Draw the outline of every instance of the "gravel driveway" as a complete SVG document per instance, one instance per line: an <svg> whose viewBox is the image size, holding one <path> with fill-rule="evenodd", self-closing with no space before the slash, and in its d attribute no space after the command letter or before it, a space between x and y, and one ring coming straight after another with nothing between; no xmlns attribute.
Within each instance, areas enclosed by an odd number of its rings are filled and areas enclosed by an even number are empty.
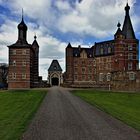
<svg viewBox="0 0 140 140"><path fill-rule="evenodd" d="M79 98L75 96L74 96L65 89L60 87L52 87L49 91L42 104L28 128L28 129L23 135L22 140L140 140L140 133L116 119L103 112L83 101Z"/></svg>

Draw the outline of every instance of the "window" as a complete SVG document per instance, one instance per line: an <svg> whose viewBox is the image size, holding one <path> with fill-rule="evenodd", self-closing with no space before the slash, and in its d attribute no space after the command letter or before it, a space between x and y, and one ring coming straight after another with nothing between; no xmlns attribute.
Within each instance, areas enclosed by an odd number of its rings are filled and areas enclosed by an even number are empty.
<svg viewBox="0 0 140 140"><path fill-rule="evenodd" d="M12 79L16 79L16 73L12 73Z"/></svg>
<svg viewBox="0 0 140 140"><path fill-rule="evenodd" d="M16 55L16 50L11 50L11 54L14 55Z"/></svg>
<svg viewBox="0 0 140 140"><path fill-rule="evenodd" d="M16 62L15 59L12 63L13 66L16 66Z"/></svg>
<svg viewBox="0 0 140 140"><path fill-rule="evenodd" d="M102 47L100 50L100 54L103 55L104 51L104 49Z"/></svg>
<svg viewBox="0 0 140 140"><path fill-rule="evenodd" d="M110 47L108 47L108 53L110 54L112 52L112 48Z"/></svg>
<svg viewBox="0 0 140 140"><path fill-rule="evenodd" d="M96 60L93 61L93 66L96 66Z"/></svg>
<svg viewBox="0 0 140 140"><path fill-rule="evenodd" d="M111 81L111 73L108 73L107 76L107 81Z"/></svg>
<svg viewBox="0 0 140 140"><path fill-rule="evenodd" d="M82 72L84 75L85 71L85 68L82 68Z"/></svg>
<svg viewBox="0 0 140 140"><path fill-rule="evenodd" d="M22 75L22 79L26 79L26 74L24 72Z"/></svg>
<svg viewBox="0 0 140 140"><path fill-rule="evenodd" d="M105 74L101 73L99 75L99 81L103 81L104 77L104 75Z"/></svg>
<svg viewBox="0 0 140 140"><path fill-rule="evenodd" d="M92 80L92 76L90 74L88 77L89 81Z"/></svg>
<svg viewBox="0 0 140 140"><path fill-rule="evenodd" d="M26 66L26 61L23 61L22 64L24 66Z"/></svg>
<svg viewBox="0 0 140 140"><path fill-rule="evenodd" d="M26 53L26 50L22 50L22 54L25 55L26 55L27 51Z"/></svg>
<svg viewBox="0 0 140 140"><path fill-rule="evenodd" d="M86 80L85 79L85 75L82 75L82 81Z"/></svg>
<svg viewBox="0 0 140 140"><path fill-rule="evenodd" d="M77 75L76 76L75 74L74 79L77 80Z"/></svg>
<svg viewBox="0 0 140 140"><path fill-rule="evenodd" d="M128 45L128 50L130 51L134 50L133 49L132 45Z"/></svg>
<svg viewBox="0 0 140 140"><path fill-rule="evenodd" d="M133 67L132 62L131 62L129 63L128 64L128 70L132 70L132 65Z"/></svg>
<svg viewBox="0 0 140 140"><path fill-rule="evenodd" d="M128 55L128 60L133 60L133 55L134 54L130 53Z"/></svg>
<svg viewBox="0 0 140 140"><path fill-rule="evenodd" d="M85 61L82 61L82 65L86 64L85 63Z"/></svg>
<svg viewBox="0 0 140 140"><path fill-rule="evenodd" d="M89 73L92 73L92 69L93 68L89 67Z"/></svg>
<svg viewBox="0 0 140 140"><path fill-rule="evenodd" d="M135 80L136 78L136 76L134 72L130 72L132 73L129 73L129 80Z"/></svg>

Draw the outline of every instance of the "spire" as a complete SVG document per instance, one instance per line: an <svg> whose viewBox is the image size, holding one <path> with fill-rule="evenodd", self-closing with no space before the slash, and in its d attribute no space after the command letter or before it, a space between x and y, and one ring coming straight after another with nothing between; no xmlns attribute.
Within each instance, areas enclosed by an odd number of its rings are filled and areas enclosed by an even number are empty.
<svg viewBox="0 0 140 140"><path fill-rule="evenodd" d="M34 36L34 40L38 39L37 38L36 33Z"/></svg>
<svg viewBox="0 0 140 140"><path fill-rule="evenodd" d="M114 36L124 35L123 34L121 28L120 30L121 25L119 21L117 25L118 28Z"/></svg>
<svg viewBox="0 0 140 140"><path fill-rule="evenodd" d="M39 49L39 46L37 40L36 41L37 37L35 33L34 38L34 40L32 44L32 47L38 47Z"/></svg>
<svg viewBox="0 0 140 140"><path fill-rule="evenodd" d="M69 43L67 47L67 48L71 48L72 47L70 43Z"/></svg>
<svg viewBox="0 0 140 140"><path fill-rule="evenodd" d="M125 16L125 17L123 26L122 31L126 38L127 39L136 39L135 36L135 35L131 21L129 13L130 7L128 4L128 1L125 8L125 13L126 11Z"/></svg>
<svg viewBox="0 0 140 140"><path fill-rule="evenodd" d="M126 14L130 15L129 14L130 6L128 4L128 0L125 8Z"/></svg>
<svg viewBox="0 0 140 140"><path fill-rule="evenodd" d="M23 17L24 13L23 12L23 7L22 10L22 20L23 22Z"/></svg>
<svg viewBox="0 0 140 140"><path fill-rule="evenodd" d="M27 30L27 26L24 21L23 10L22 8L22 17L21 21L18 26L18 41L21 43L26 43L27 42L26 39Z"/></svg>

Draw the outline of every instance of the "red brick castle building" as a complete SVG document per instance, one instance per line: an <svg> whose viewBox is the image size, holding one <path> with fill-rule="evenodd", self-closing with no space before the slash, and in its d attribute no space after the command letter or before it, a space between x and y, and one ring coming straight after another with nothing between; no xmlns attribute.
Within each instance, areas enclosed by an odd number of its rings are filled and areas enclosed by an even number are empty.
<svg viewBox="0 0 140 140"><path fill-rule="evenodd" d="M22 17L21 23L18 26L18 39L14 45L8 46L9 50L9 64L8 83L8 88L11 89L15 89L28 88L37 87L38 85L38 77L39 73L38 68L39 50L39 46L36 40L36 35L32 44L29 44L26 39L27 37L27 26L24 21L23 16Z"/></svg>
<svg viewBox="0 0 140 140"><path fill-rule="evenodd" d="M117 26L118 28L114 36L113 40L106 41L97 43L90 48L83 48L80 46L76 47L72 47L70 43L68 45L66 49L66 71L64 80L67 85L75 86L79 87L86 86L90 86L107 84L111 84L111 82L115 76L114 75L119 73L117 72L124 72L128 74L128 79L131 80L135 80L136 83L136 78L139 67L139 41L135 36L129 13L130 8L128 4L128 2L125 8L125 17L122 29L121 30L121 25L119 22Z"/></svg>

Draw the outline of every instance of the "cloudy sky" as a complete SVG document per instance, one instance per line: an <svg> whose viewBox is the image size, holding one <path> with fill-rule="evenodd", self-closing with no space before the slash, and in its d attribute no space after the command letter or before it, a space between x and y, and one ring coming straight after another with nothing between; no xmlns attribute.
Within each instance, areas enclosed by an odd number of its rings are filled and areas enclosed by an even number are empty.
<svg viewBox="0 0 140 140"><path fill-rule="evenodd" d="M17 26L21 20L21 15L22 7L24 10L24 20L28 27L28 35L27 37L28 43L32 43L34 39L34 34L38 35L37 36L37 40L40 46L40 58L39 63L40 75L43 76L43 79L47 79L47 71L50 64L53 59L58 59L63 71L65 71L65 49L68 43L71 42L72 46L76 46L80 45L84 47L92 46L96 42L113 39L114 34L117 29L117 23L119 20L121 24L123 24L124 18L124 8L128 0L29 0L0 0L0 63L8 63L8 50L7 45L10 45L16 42L17 38ZM140 40L140 11L139 13L140 5L140 1L136 0L129 0L129 4L131 7L130 13L135 32L136 32L136 37Z"/></svg>

